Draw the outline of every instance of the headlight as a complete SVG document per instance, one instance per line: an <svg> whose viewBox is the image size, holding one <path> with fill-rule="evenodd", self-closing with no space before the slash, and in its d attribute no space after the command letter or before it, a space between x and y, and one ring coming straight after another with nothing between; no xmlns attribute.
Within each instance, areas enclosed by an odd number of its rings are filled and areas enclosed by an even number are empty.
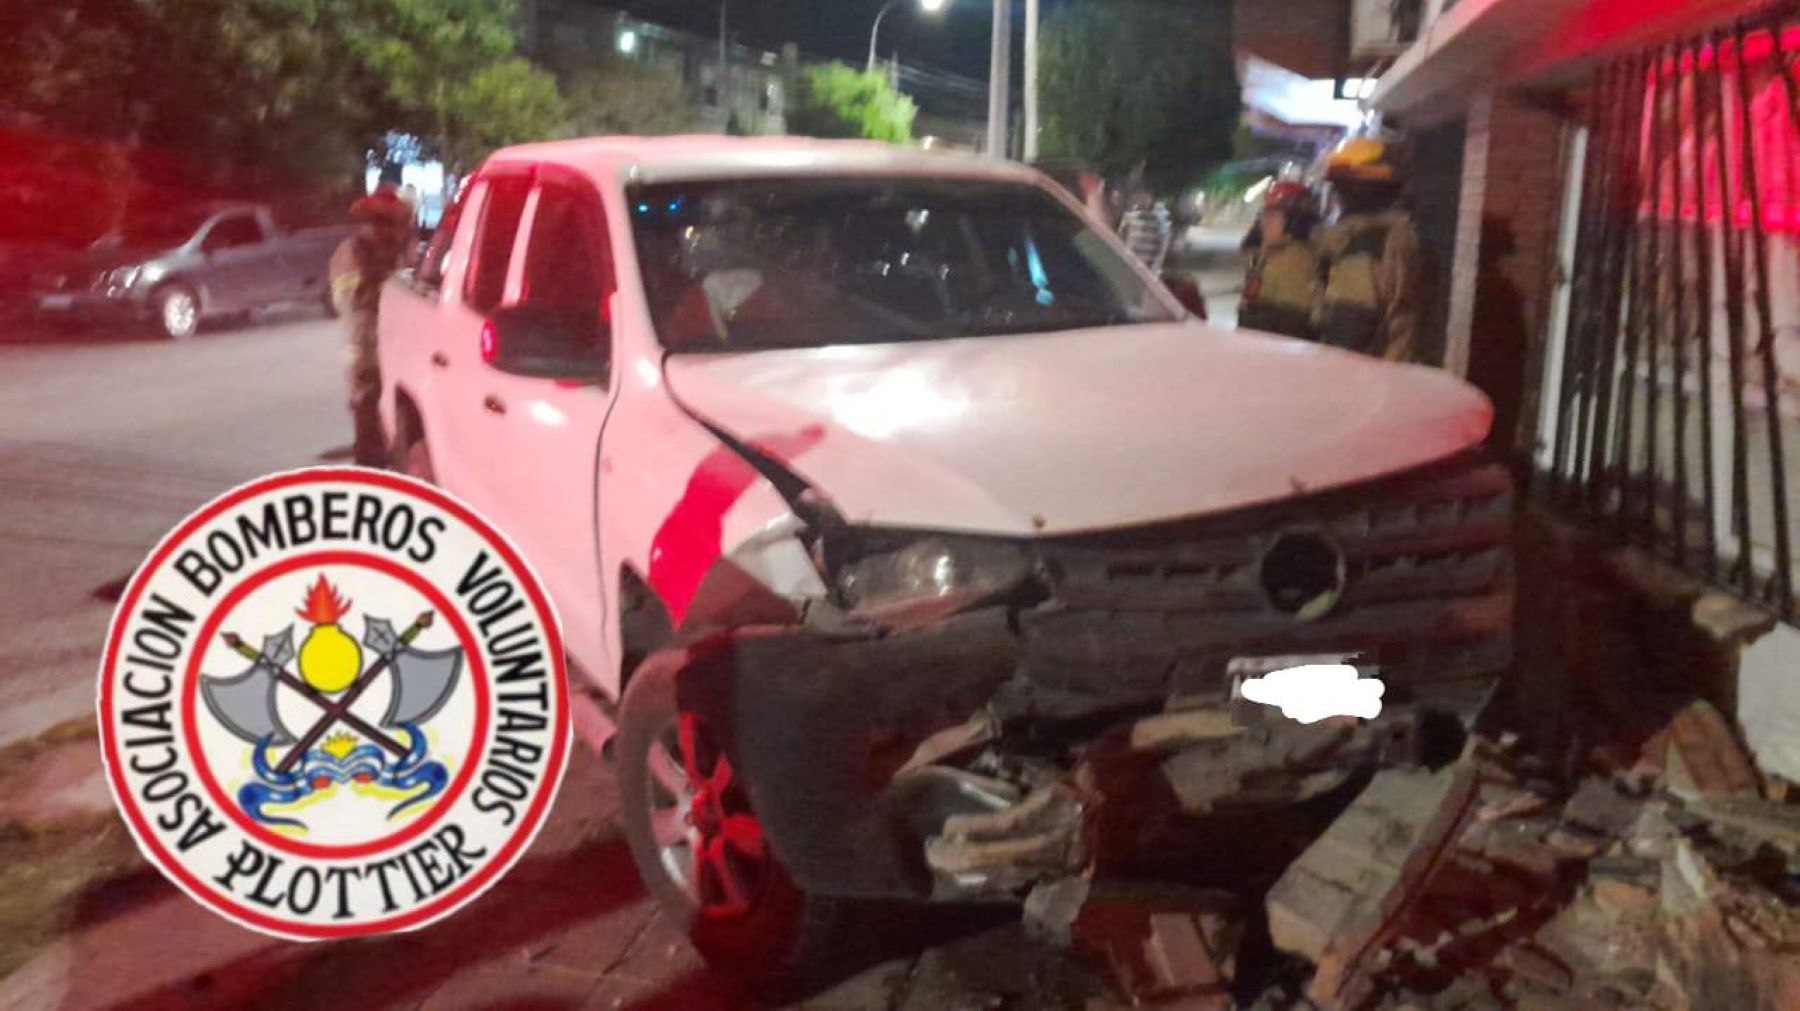
<svg viewBox="0 0 1800 1011"><path fill-rule="evenodd" d="M101 288L128 288L137 282L143 271L143 267L139 265L117 268L103 273L99 279Z"/></svg>
<svg viewBox="0 0 1800 1011"><path fill-rule="evenodd" d="M849 605L860 610L889 610L922 603L955 601L969 603L1004 592L1029 577L1030 559L1020 547L997 543L926 538L892 552L867 556L842 567L835 582Z"/></svg>

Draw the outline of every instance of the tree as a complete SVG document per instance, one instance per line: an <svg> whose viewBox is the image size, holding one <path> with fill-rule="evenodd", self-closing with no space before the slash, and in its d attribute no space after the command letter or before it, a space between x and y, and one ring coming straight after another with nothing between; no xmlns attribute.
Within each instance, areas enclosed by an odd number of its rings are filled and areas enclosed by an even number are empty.
<svg viewBox="0 0 1800 1011"><path fill-rule="evenodd" d="M1094 164L1111 176L1124 175L1143 164L1148 181L1160 189L1171 190L1201 179L1209 169L1228 158L1242 105L1232 47L1232 0L1074 0L1046 18L1041 36L1040 89L1043 153L1075 158Z"/></svg>
<svg viewBox="0 0 1800 1011"><path fill-rule="evenodd" d="M658 136L679 133L692 128L693 118L681 76L676 69L605 53L563 74L564 89L570 113L569 128L577 136L608 135Z"/></svg>
<svg viewBox="0 0 1800 1011"><path fill-rule="evenodd" d="M347 178L360 167L364 153L391 129L417 134L454 163L466 165L495 145L553 134L566 116L553 80L516 55L513 0L67 0L27 6L0 44L0 124L54 138L77 135L116 143L133 152L132 169L142 173L145 152L181 156L214 188L273 190L279 180L310 176Z"/></svg>
<svg viewBox="0 0 1800 1011"><path fill-rule="evenodd" d="M841 63L830 63L806 69L800 76L793 102L787 114L787 127L790 134L823 138L863 138L898 143L911 142L912 126L917 110L911 99L899 93L890 83L886 74L861 72Z"/></svg>

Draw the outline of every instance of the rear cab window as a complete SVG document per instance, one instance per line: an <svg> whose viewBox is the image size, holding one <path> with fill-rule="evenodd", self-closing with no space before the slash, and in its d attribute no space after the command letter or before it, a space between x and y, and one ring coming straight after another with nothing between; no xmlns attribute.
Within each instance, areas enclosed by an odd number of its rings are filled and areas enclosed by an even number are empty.
<svg viewBox="0 0 1800 1011"><path fill-rule="evenodd" d="M540 177L519 272L517 298L518 305L555 310L599 323L591 329L595 336L594 354L606 359L610 354L608 318L610 297L614 289L614 277L604 213L598 195L589 185L552 174Z"/></svg>

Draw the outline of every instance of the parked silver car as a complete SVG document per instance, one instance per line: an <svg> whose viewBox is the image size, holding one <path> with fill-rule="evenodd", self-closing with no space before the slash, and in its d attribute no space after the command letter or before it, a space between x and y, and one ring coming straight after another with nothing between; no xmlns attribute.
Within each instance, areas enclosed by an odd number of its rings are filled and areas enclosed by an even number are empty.
<svg viewBox="0 0 1800 1011"><path fill-rule="evenodd" d="M79 254L34 276L28 303L42 317L80 321L152 322L167 337L178 339L194 334L203 320L310 300L330 307L327 267L334 248L351 233L347 226L285 232L266 206L243 203L212 203L135 216Z"/></svg>

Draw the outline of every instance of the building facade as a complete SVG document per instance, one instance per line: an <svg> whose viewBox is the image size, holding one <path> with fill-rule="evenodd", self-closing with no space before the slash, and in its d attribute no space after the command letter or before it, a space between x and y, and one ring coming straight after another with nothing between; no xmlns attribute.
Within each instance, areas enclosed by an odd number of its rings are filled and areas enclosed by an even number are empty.
<svg viewBox="0 0 1800 1011"><path fill-rule="evenodd" d="M1800 4L1710 0L1459 0L1424 6L1412 41L1386 55L1370 103L1414 147L1415 198L1450 223L1442 301L1442 363L1486 388L1495 399L1504 438L1532 466L1540 502L1651 564L1666 588L1688 582L1712 610L1736 604L1752 617L1725 698L1766 768L1800 780L1800 565L1800 114Z"/></svg>

